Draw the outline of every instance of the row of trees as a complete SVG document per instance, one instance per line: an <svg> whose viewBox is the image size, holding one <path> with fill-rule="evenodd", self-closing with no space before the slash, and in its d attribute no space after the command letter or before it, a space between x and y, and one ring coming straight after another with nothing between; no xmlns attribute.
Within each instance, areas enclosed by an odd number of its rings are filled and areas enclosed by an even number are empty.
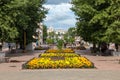
<svg viewBox="0 0 120 80"><path fill-rule="evenodd" d="M60 42L60 43L64 43L67 44L65 43L72 44L73 44L75 40L76 32L76 28L74 27L70 27L72 28L69 28L67 32L63 33L58 32L56 35L55 31L51 32L48 33L47 36L48 37L46 41L48 44L52 44Z"/></svg>
<svg viewBox="0 0 120 80"><path fill-rule="evenodd" d="M72 10L73 12L74 10L76 17L77 15L77 21L76 25L77 27L77 31L78 35L79 35L86 41L96 44L104 42L108 43L113 42L119 44L120 42L120 0L72 0L71 4L73 5Z"/></svg>
<svg viewBox="0 0 120 80"><path fill-rule="evenodd" d="M65 42L69 44L73 44L75 41L75 36L77 36L76 32L76 28L74 27L70 27L67 32L68 33L64 34L64 38Z"/></svg>
<svg viewBox="0 0 120 80"><path fill-rule="evenodd" d="M43 18L45 18L45 14L47 13L47 10L42 6L45 2L45 0L0 0L0 42L6 41L9 42L13 41L16 42L20 42L20 43L22 46L24 41L23 38L24 38L23 33L27 33L26 34L27 43L25 44L32 42L33 40L32 36L35 32L36 28L39 26L36 24L43 21Z"/></svg>
<svg viewBox="0 0 120 80"><path fill-rule="evenodd" d="M74 11L76 16L77 16L77 24L76 22L77 30L78 34L86 41L94 43L103 42L110 42L119 43L120 41L120 0L72 0L72 4L73 4L72 10Z"/></svg>

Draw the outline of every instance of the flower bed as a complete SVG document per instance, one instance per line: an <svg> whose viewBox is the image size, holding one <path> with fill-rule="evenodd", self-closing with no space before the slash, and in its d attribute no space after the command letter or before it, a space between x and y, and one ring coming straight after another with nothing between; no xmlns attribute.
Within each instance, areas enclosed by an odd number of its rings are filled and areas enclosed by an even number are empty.
<svg viewBox="0 0 120 80"><path fill-rule="evenodd" d="M27 63L23 64L23 68L26 69L49 69L64 68L94 68L94 64L86 58L79 55L75 53L74 52L72 49L67 49L61 50L63 51L52 49L50 49L45 52L49 52L47 53L43 53L39 55L39 58L34 58L28 61Z"/></svg>
<svg viewBox="0 0 120 80"><path fill-rule="evenodd" d="M50 49L45 51L45 53L74 53L75 51L71 49L67 48L68 49L61 49L63 50L55 49Z"/></svg>
<svg viewBox="0 0 120 80"><path fill-rule="evenodd" d="M43 53L38 56L40 57L79 57L79 55L74 53Z"/></svg>
<svg viewBox="0 0 120 80"><path fill-rule="evenodd" d="M45 57L43 58L34 58L27 63L26 64L24 67L27 69L46 69L53 68L51 69L60 68L93 68L94 67L93 63L88 60L87 58L83 57L65 57L65 59L57 60L53 60L49 57Z"/></svg>

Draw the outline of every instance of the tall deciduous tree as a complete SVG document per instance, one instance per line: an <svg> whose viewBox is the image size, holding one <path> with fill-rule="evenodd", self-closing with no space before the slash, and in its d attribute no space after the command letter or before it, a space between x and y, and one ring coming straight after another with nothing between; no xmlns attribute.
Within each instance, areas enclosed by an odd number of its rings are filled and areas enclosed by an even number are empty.
<svg viewBox="0 0 120 80"><path fill-rule="evenodd" d="M45 0L0 0L0 31L1 31L0 35L0 39L6 41L10 41L10 39L15 39L15 38L19 41L17 42L23 43L23 32L26 32L26 35L27 43L32 42L32 36L35 32L37 27L39 26L36 24L43 21L43 18L45 18L45 13L46 15L47 11L43 6L43 5L45 2ZM7 35L8 36L3 36L3 35Z"/></svg>
<svg viewBox="0 0 120 80"><path fill-rule="evenodd" d="M80 36L86 41L93 42L93 43L102 42L112 42L119 43L120 41L120 0L72 0L72 4L73 4L72 10L74 11L76 16L78 17L77 20L76 27L77 25L77 31Z"/></svg>
<svg viewBox="0 0 120 80"><path fill-rule="evenodd" d="M77 35L76 32L76 28L74 27L70 27L66 33L64 35L64 39L65 43L69 43L72 44L75 40L75 36Z"/></svg>
<svg viewBox="0 0 120 80"><path fill-rule="evenodd" d="M43 21L43 18L45 18L45 14L47 13L47 10L42 6L45 1L46 0L34 0L30 1L32 0L27 0L26 5L24 7L20 9L21 13L23 13L23 14L18 16L17 19L18 17L19 22L17 22L19 27L17 28L21 31L18 32L20 32L20 36L18 38L20 41L19 42L23 43L23 31L27 32L26 33L27 43L29 43L33 41L32 35L37 32L35 32L36 30L36 28L38 28L37 22L38 23ZM19 25L20 22L22 25ZM23 16L23 18L20 17ZM22 28L22 29L19 28L23 27Z"/></svg>

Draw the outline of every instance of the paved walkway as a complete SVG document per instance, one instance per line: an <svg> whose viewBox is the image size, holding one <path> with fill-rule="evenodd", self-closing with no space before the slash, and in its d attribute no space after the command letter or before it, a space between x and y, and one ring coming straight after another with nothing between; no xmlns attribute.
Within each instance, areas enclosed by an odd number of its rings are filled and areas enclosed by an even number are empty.
<svg viewBox="0 0 120 80"><path fill-rule="evenodd" d="M78 54L83 54L80 56L85 56L86 57L95 64L95 67L100 70L120 70L120 56L95 56L91 55L89 51L84 51L80 50L82 51L77 51Z"/></svg>
<svg viewBox="0 0 120 80"><path fill-rule="evenodd" d="M0 80L22 80L20 79L25 80L120 80L120 75L119 77L120 71L120 63L119 65L120 61L119 62L120 58L120 57L110 56L107 57L103 56L94 56L83 54L81 55L86 57L90 60L95 64L96 68L94 69L48 69L32 70L23 70L21 66L22 66L22 64L31 59L34 57L38 57L39 54L43 52L44 51L34 51L36 52L24 53L17 53L8 55L10 56L10 61L13 61L9 63L1 63L0 66ZM82 53L78 51L78 54L80 54Z"/></svg>
<svg viewBox="0 0 120 80"><path fill-rule="evenodd" d="M24 71L25 70L19 71L14 71L4 72L0 72L0 80L120 80L120 71L106 70L97 70L91 69L93 70L89 69L81 69L83 70L79 69L46 69L48 70L43 69L41 70L33 70L35 71L30 70Z"/></svg>

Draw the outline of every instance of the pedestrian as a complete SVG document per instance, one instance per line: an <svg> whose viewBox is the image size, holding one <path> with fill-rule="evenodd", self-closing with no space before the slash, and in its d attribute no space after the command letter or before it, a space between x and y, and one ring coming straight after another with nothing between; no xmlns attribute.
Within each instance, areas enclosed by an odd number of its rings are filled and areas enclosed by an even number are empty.
<svg viewBox="0 0 120 80"><path fill-rule="evenodd" d="M101 52L104 53L105 53L105 52L108 48L107 49L107 44L103 42L101 45ZM103 55L104 55L104 54L103 53Z"/></svg>
<svg viewBox="0 0 120 80"><path fill-rule="evenodd" d="M10 51L11 49L11 43L8 43L8 47Z"/></svg>
<svg viewBox="0 0 120 80"><path fill-rule="evenodd" d="M67 43L65 41L64 46L65 49L67 44Z"/></svg>
<svg viewBox="0 0 120 80"><path fill-rule="evenodd" d="M116 42L115 45L116 52L118 52L118 44Z"/></svg>
<svg viewBox="0 0 120 80"><path fill-rule="evenodd" d="M0 51L2 51L2 43L0 41Z"/></svg>

